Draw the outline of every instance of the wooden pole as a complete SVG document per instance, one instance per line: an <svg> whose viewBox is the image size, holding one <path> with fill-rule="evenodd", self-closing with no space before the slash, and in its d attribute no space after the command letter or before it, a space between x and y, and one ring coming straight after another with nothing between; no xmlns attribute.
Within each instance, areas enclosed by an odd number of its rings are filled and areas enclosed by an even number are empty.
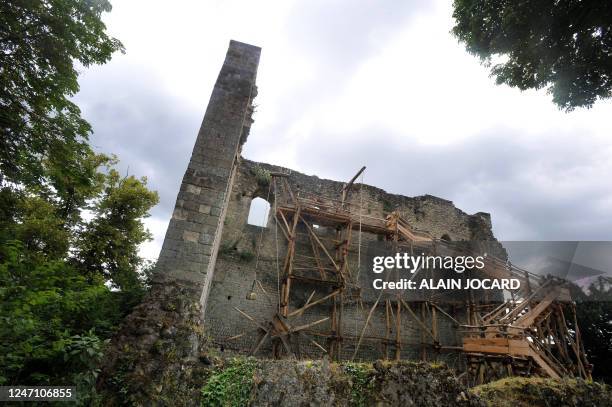
<svg viewBox="0 0 612 407"><path fill-rule="evenodd" d="M401 357L401 304L399 296L398 295L397 304L396 327L395 360L399 361Z"/></svg>
<svg viewBox="0 0 612 407"><path fill-rule="evenodd" d="M366 321L360 335L358 342L356 346L351 360L355 359L357 353L364 335L366 328L368 325L370 319L375 309L378 304L382 294L382 290L376 301L370 310L366 319Z"/></svg>
<svg viewBox="0 0 612 407"><path fill-rule="evenodd" d="M389 337L391 332L390 317L390 302L387 298L387 300L385 300L386 322L385 340L383 342L383 349L384 359L387 360L388 358L388 345Z"/></svg>

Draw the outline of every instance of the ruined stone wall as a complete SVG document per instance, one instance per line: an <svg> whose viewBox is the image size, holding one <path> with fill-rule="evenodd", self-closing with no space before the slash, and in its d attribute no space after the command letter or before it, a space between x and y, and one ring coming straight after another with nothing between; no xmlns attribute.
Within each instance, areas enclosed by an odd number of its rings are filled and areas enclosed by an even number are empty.
<svg viewBox="0 0 612 407"><path fill-rule="evenodd" d="M215 269L205 317L205 325L208 333L219 348L246 351L252 348L257 338L255 325L237 312L234 307L241 309L260 321L267 321L276 313L280 274L286 252L286 241L280 230L276 230L273 217L269 217L266 228L247 224L251 201L258 196L273 203L274 195L269 196L269 186L258 177L262 170L290 173L289 182L300 193L313 193L329 197L339 197L344 183L306 175L280 167L241 159L230 197L221 246ZM382 218L392 210L399 210L402 216L415 228L428 231L438 238L444 236L454 241L479 239L494 240L489 215L484 213L469 215L455 207L452 202L429 195L414 198L390 194L373 186L356 184L349 201L358 206L362 200L362 213ZM362 288L360 304L347 298L344 302L343 325L344 340L342 358L351 359L356 341L349 338L359 336L370 308L380 293L371 287L373 276L371 270L372 256L392 254L392 245L377 235L363 232L361 238L361 257L359 263L357 232L354 231L349 256L349 265L352 270L359 270L359 283ZM420 358L422 333L406 311L402 310L402 358ZM460 345L460 336L448 318L438 317L437 321L441 344L446 345ZM386 328L384 307L378 307L371 320L371 326L366 331L366 335L383 336ZM292 291L293 308L303 305L316 285L294 283ZM382 357L379 343L364 341L360 348L357 358L374 359ZM298 322L307 323L329 316L329 304L310 308ZM300 346L302 352L312 357L322 357L322 352L302 339ZM265 292L256 286L257 300L246 300L256 278L261 282ZM465 309L449 307L448 311L460 319L464 319ZM322 236L333 233L320 226L316 233ZM245 332L247 334L235 340L226 339ZM330 328L327 322L317 326L322 330ZM440 354L441 358L456 358L455 355ZM395 297L385 294L381 300ZM327 293L317 291L317 298ZM457 366L458 360L447 360ZM271 350L265 347L262 355ZM395 351L389 346L390 355Z"/></svg>
<svg viewBox="0 0 612 407"><path fill-rule="evenodd" d="M202 305L204 308L222 232L224 219L240 150L248 135L252 119L252 101L256 94L255 80L259 61L260 48L231 40L226 58L214 88L183 179L157 264L156 275L159 280L180 282L201 292Z"/></svg>
<svg viewBox="0 0 612 407"><path fill-rule="evenodd" d="M231 41L223 64L216 82L184 176L158 261L151 289L145 298L124 321L107 352L98 382L98 388L105 397L105 405L117 405L122 396L135 405L190 405L198 391L198 379L206 359L202 320L222 233L224 221L241 148L246 139L251 125L252 101L256 94L255 81L261 48L237 42Z"/></svg>
<svg viewBox="0 0 612 407"><path fill-rule="evenodd" d="M117 394L125 395L135 404L167 405L171 404L190 405L198 391L198 378L208 362L203 335L207 335L220 348L231 348L244 352L250 350L256 338L255 325L239 314L233 307L242 309L260 321L268 321L276 313L281 263L287 246L270 219L266 228L246 225L252 198L267 197L268 186L258 175L257 169L286 172L290 170L266 164L259 164L240 158L240 152L249 132L256 88L255 83L260 52L258 47L232 41L216 82L183 179L159 258L151 289L142 303L126 318L109 348L98 381L98 388L107 398L107 405L118 404ZM396 209L414 227L456 241L475 239L494 241L489 214L469 215L454 207L453 203L430 195L412 198L390 194L375 187L363 185L363 213L378 217ZM363 289L359 297L344 298L342 359L350 359L368 311L379 295L371 287L370 263L373 256L391 254L391 245L378 236L363 232L360 246L355 238L349 249L350 268L359 272L353 277ZM343 183L292 172L289 183L298 190L339 198ZM415 324L403 315L401 358L417 358L424 340ZM440 343L447 345L458 344L458 332L447 318L438 320ZM329 315L329 305L322 304L311 308L295 322L304 324ZM302 306L314 288L305 283L293 285L292 307ZM380 345L365 341L357 355L357 359L373 359L382 357ZM374 315L366 335L381 336L385 329L384 317L379 309ZM320 357L320 350L309 343L299 341L303 357ZM245 299L256 277L262 284L255 301ZM324 236L333 232L322 226L316 233ZM464 309L448 310L460 320ZM354 205L361 196L354 193L349 199ZM229 341L228 337L243 334L238 340ZM270 351L269 344L262 354ZM329 328L321 324L318 329Z"/></svg>

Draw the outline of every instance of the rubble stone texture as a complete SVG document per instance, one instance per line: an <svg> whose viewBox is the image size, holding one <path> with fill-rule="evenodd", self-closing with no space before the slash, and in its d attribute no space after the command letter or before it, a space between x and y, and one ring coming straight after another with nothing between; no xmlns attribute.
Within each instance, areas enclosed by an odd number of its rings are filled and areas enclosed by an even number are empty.
<svg viewBox="0 0 612 407"><path fill-rule="evenodd" d="M206 300L220 242L232 184L240 154L241 147L247 138L252 120L252 101L256 94L255 81L260 53L259 48L231 40L224 64L215 85L183 179L158 261L156 274L159 281L172 281L201 291L202 307L206 307Z"/></svg>
<svg viewBox="0 0 612 407"><path fill-rule="evenodd" d="M279 287L278 266L282 270L287 245L280 229L276 231L274 218L269 215L266 227L251 226L247 221L252 201L257 197L267 199L273 205L274 197L269 184L262 183L259 176L261 172L289 174L289 183L296 189L295 193L339 197L345 183L303 174L290 169L268 164L254 162L243 158L239 163L228 206L220 252L212 278L212 288L208 296L205 317L205 328L218 348L247 352L255 346L257 339L256 326L233 308L239 308L260 321L269 321L276 312ZM413 227L430 232L436 237L446 236L454 241L493 241L500 251L499 256L503 257L506 253L493 236L490 216L484 212L470 215L456 208L451 201L429 195L412 197L390 194L379 188L368 185L356 185L348 200L351 204L361 206L364 214L381 218L392 210L397 210ZM392 244L371 233L362 232L360 257L358 253L358 231L353 231L352 243L349 249L350 270L359 270L360 293L361 305L346 300L343 312L343 331L346 336L359 336L369 310L379 294L371 285L374 275L371 269L373 256L392 254ZM421 332L410 316L404 314L401 335L403 345L400 356L406 359L420 359ZM442 345L460 346L460 337L450 320L438 314L437 323ZM293 306L304 304L314 289L317 297L324 295L318 286L305 284L301 285L293 284L292 289ZM306 324L330 316L328 303L308 309L296 322ZM366 334L384 336L385 328L384 306L379 306L371 319ZM369 342L360 347L357 359L372 360L382 357L380 345ZM298 337L302 354L314 358L323 356L319 349L303 338ZM340 358L346 360L352 357L356 341L345 339ZM333 240L336 231L321 226L316 232L322 237ZM455 367L458 362L457 355L446 352L438 356ZM265 292L257 285L255 289L257 296L255 301L246 298L253 286L254 278L259 281ZM464 305L448 310L460 319L465 311ZM257 355L271 355L271 346L268 342ZM329 322L317 325L320 330L329 329ZM243 332L249 333L237 339L226 340Z"/></svg>
<svg viewBox="0 0 612 407"><path fill-rule="evenodd" d="M151 290L143 302L127 317L111 344L98 381L98 389L104 397L106 405L116 405L125 400L137 405L189 405L196 399L206 367L204 336L202 317L219 246L229 197L241 147L248 135L252 119L252 100L256 95L255 81L260 52L258 47L231 41L225 60L213 90L177 199L174 212L167 231Z"/></svg>

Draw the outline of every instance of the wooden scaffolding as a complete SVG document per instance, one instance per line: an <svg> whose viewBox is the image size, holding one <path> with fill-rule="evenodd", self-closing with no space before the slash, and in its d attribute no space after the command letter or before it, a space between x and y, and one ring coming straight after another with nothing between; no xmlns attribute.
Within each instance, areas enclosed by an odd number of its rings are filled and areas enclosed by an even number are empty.
<svg viewBox="0 0 612 407"><path fill-rule="evenodd" d="M408 326L420 330L420 358L426 360L444 352L454 352L463 357L465 370L461 377L469 384L483 383L506 375L539 375L557 378L567 376L590 378L591 368L587 361L576 318L575 306L570 297L566 281L556 278L548 278L527 272L490 255L486 257L483 275L489 278L514 278L520 280L520 288L510 292L510 298L489 300L467 298L459 305L464 311L462 321L434 297L407 300L399 294L391 296L380 293L369 310L361 329L351 334L343 331L343 316L346 303L360 304L359 264L351 270L348 250L356 237L361 251L361 232L367 232L381 236L391 243L394 251L427 250L431 253L458 252L453 244L412 228L396 211L383 218L364 214L361 205L356 206L348 199L356 179L364 171L365 166L346 184L336 199L293 189L286 174L273 173L271 183L274 193L274 220L286 243L286 254L280 268L278 311L269 321L259 321L243 310L236 310L257 326L259 336L250 354L257 354L269 340L274 357L302 358L299 337L333 360L356 358L364 340L380 344L383 359L400 360L402 353L401 331ZM440 318L446 318L462 335L462 344L441 344L437 325ZM384 332L367 336L366 332L378 308L382 306ZM307 322L300 322L305 312L315 306L329 309L328 316ZM315 287L306 299L294 298L295 286ZM321 228L334 231L334 238L324 238L316 231ZM343 347L348 342L352 347L343 354Z"/></svg>

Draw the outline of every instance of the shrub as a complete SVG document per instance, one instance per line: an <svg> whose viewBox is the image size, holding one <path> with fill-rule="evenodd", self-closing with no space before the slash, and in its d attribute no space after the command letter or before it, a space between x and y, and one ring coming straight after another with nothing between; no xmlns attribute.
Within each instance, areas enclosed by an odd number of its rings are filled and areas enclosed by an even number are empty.
<svg viewBox="0 0 612 407"><path fill-rule="evenodd" d="M225 407L244 406L248 405L253 387L254 382L253 375L256 365L255 359L251 358L234 358L229 363L229 365L212 374L202 389L202 406L211 407Z"/></svg>

